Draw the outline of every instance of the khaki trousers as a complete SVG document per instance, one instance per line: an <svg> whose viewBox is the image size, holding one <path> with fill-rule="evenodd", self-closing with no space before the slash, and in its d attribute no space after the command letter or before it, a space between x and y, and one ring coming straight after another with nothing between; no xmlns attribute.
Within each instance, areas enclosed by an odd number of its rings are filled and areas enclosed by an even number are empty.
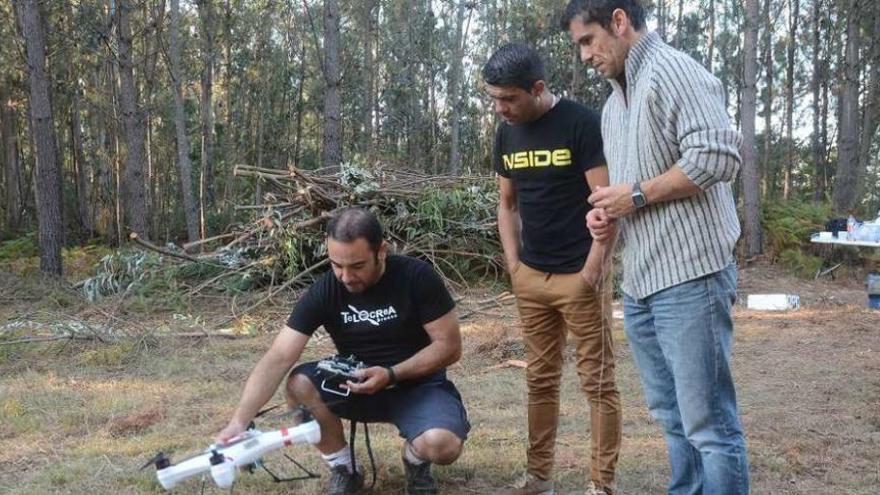
<svg viewBox="0 0 880 495"><path fill-rule="evenodd" d="M520 262L511 275L523 329L527 362L529 448L528 446L528 472L543 479L548 479L552 476L559 411L559 391L567 332L576 346L576 367L582 389L590 403L591 460L590 479L604 486L612 483L619 454L621 435L621 407L614 374L615 363L611 333L611 292L607 289L601 296L583 280L580 274L555 274L538 271Z"/></svg>

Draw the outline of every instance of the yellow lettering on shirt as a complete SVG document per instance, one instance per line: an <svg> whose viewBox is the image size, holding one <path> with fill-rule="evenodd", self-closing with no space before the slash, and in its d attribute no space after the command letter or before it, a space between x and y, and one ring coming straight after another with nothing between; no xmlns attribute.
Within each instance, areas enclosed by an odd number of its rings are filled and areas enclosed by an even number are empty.
<svg viewBox="0 0 880 495"><path fill-rule="evenodd" d="M571 151L566 148L552 150L537 150L523 151L502 155L505 170L553 166L569 166L572 164Z"/></svg>

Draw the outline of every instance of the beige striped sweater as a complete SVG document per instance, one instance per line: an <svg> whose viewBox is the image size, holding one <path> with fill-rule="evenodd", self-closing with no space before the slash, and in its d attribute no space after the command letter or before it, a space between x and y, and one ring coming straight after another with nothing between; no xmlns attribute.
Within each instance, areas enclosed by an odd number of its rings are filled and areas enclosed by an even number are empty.
<svg viewBox="0 0 880 495"><path fill-rule="evenodd" d="M726 110L724 93L718 80L691 57L666 45L654 32L645 34L631 49L625 63L626 89L612 79L613 90L604 107L602 118L602 136L612 184L630 184L658 176L677 164L704 192L693 197L650 205L621 220L623 247L624 292L634 298L643 298L666 288L721 270L733 260L733 248L740 234L740 226L735 207L731 186L741 163L739 151L741 136L731 126Z"/></svg>

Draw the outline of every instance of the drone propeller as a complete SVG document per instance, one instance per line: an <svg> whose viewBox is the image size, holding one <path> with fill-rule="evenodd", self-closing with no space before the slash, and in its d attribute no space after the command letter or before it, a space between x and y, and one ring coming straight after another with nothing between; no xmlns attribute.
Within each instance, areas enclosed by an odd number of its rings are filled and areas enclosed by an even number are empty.
<svg viewBox="0 0 880 495"><path fill-rule="evenodd" d="M162 469L167 468L170 464L170 459L162 452L158 452L154 457L149 460L143 465L139 469L143 470L153 464L157 469Z"/></svg>

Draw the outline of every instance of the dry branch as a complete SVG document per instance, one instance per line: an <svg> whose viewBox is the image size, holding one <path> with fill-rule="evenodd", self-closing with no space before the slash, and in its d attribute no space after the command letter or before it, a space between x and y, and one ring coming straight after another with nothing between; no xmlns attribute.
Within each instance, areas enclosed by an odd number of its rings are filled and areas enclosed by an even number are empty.
<svg viewBox="0 0 880 495"><path fill-rule="evenodd" d="M146 248L159 253L165 255L193 262L197 262L201 261L200 259L186 254L174 252L158 246L146 240L139 237L137 233L132 232L129 237L134 242Z"/></svg>
<svg viewBox="0 0 880 495"><path fill-rule="evenodd" d="M351 206L370 208L379 213L385 226L386 235L399 253L413 255L431 262L453 290L467 290L468 280L483 276L497 276L502 269L496 257L501 248L496 236L492 179L485 176L467 176L432 175L418 171L379 167L365 169L346 165L341 171L268 168L239 165L234 168L234 176L255 178L265 186L263 196L250 204L235 205L237 210L254 212L254 217L231 232L185 244L182 251L161 247L132 234L131 239L142 247L173 258L195 263L206 263L223 269L223 274L205 267L183 268L190 279L198 277L186 296L193 297L207 290L217 289L225 291L269 286L260 299L242 311L234 310L224 324L256 309L283 291L314 276L314 272L328 263L324 250L324 235L321 225L340 209ZM464 317L486 309L479 305L465 312ZM186 254L185 249L199 249L199 254ZM282 285L276 285L276 279L288 279ZM215 250L209 253L205 247L210 244ZM494 301L489 306L500 306L502 302Z"/></svg>
<svg viewBox="0 0 880 495"><path fill-rule="evenodd" d="M34 337L4 341L0 341L0 346L6 345L35 343L68 340L100 340L95 336L69 335L60 335L58 336Z"/></svg>
<svg viewBox="0 0 880 495"><path fill-rule="evenodd" d="M303 271L280 286L270 291L270 293L244 310L239 315L235 315L222 321L219 326L225 325L237 318L252 311L266 302L279 293L305 277L319 268L329 263L329 259L324 259Z"/></svg>
<svg viewBox="0 0 880 495"><path fill-rule="evenodd" d="M186 252L194 248L211 242L216 241L237 235L234 233L226 233L203 239L196 241L190 242L183 244L183 248Z"/></svg>

